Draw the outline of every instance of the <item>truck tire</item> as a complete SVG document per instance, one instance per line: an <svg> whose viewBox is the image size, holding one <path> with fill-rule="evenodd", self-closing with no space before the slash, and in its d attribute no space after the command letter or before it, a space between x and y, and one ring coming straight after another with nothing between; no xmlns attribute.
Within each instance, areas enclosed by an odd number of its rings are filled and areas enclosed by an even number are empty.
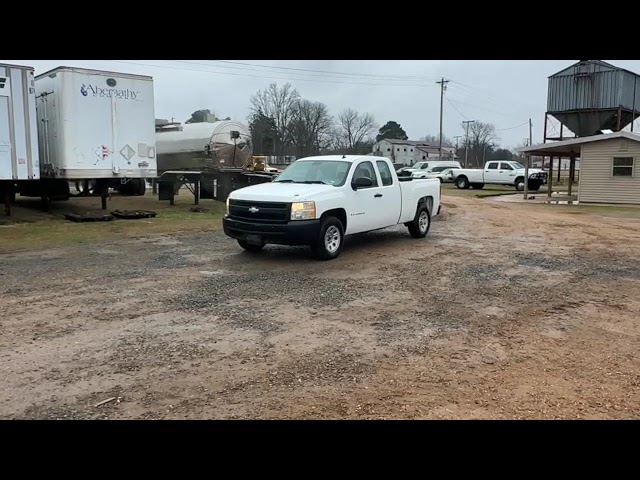
<svg viewBox="0 0 640 480"><path fill-rule="evenodd" d="M312 247L313 252L317 259L325 261L334 259L338 257L342 250L344 242L344 227L338 218L331 216L324 219L321 225L319 234L315 243Z"/></svg>
<svg viewBox="0 0 640 480"><path fill-rule="evenodd" d="M254 244L250 244L243 240L238 239L238 244L245 250L251 252L259 252L264 248L265 244L258 245Z"/></svg>
<svg viewBox="0 0 640 480"><path fill-rule="evenodd" d="M470 185L468 180L465 176L457 178L456 181L456 185L458 189L468 189Z"/></svg>
<svg viewBox="0 0 640 480"><path fill-rule="evenodd" d="M429 210L425 204L417 209L416 215L413 221L408 224L409 234L414 238L423 238L427 235L430 228L431 220L431 216Z"/></svg>
<svg viewBox="0 0 640 480"><path fill-rule="evenodd" d="M517 191L523 191L524 189L524 178L522 177L518 177L515 181L515 187Z"/></svg>

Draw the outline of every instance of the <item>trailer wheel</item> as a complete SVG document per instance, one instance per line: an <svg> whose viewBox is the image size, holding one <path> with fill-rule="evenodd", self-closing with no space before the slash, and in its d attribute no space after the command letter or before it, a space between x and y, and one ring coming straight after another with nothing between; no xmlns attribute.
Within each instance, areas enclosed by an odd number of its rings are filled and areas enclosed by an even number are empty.
<svg viewBox="0 0 640 480"><path fill-rule="evenodd" d="M408 227L410 235L414 238L422 238L426 237L430 228L431 216L428 209L426 205L422 205L424 206L419 207L415 217L413 221L409 223Z"/></svg>
<svg viewBox="0 0 640 480"><path fill-rule="evenodd" d="M139 196L144 196L146 192L147 185L146 184L146 179L142 178L140 179L138 179L139 185L138 183L137 194Z"/></svg>
<svg viewBox="0 0 640 480"><path fill-rule="evenodd" d="M325 218L321 225L318 237L315 243L312 247L313 252L318 259L323 261L335 259L339 256L342 250L344 242L344 228L342 222L336 217L331 216Z"/></svg>
<svg viewBox="0 0 640 480"><path fill-rule="evenodd" d="M475 183L477 184L473 184L472 187L475 190L479 190L483 189L485 185L481 183Z"/></svg>

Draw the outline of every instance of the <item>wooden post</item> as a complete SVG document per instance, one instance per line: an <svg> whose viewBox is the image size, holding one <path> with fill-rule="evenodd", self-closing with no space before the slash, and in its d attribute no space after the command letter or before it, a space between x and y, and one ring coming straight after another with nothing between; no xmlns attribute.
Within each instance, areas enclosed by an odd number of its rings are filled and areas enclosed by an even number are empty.
<svg viewBox="0 0 640 480"><path fill-rule="evenodd" d="M528 195L528 183L529 173L530 155L526 153L525 158L525 170L524 177L525 175L524 184L523 199L527 201Z"/></svg>
<svg viewBox="0 0 640 480"><path fill-rule="evenodd" d="M107 198L108 192L104 192L106 193L102 193L101 198L101 209L103 210L107 210Z"/></svg>
<svg viewBox="0 0 640 480"><path fill-rule="evenodd" d="M548 178L548 182L547 186L548 190L547 197L551 197L552 192L553 178L553 156L550 156L549 173Z"/></svg>
<svg viewBox="0 0 640 480"><path fill-rule="evenodd" d="M152 184L152 193L154 196L157 195L157 182L155 178L151 180Z"/></svg>
<svg viewBox="0 0 640 480"><path fill-rule="evenodd" d="M568 195L572 195L572 185L574 180L575 170L575 154L572 153L570 156L569 180Z"/></svg>
<svg viewBox="0 0 640 480"><path fill-rule="evenodd" d="M558 158L558 165L557 178L557 182L559 186L561 179L561 161L562 157L560 155Z"/></svg>
<svg viewBox="0 0 640 480"><path fill-rule="evenodd" d="M199 179L194 181L194 197L195 205L199 205L200 193L200 181Z"/></svg>

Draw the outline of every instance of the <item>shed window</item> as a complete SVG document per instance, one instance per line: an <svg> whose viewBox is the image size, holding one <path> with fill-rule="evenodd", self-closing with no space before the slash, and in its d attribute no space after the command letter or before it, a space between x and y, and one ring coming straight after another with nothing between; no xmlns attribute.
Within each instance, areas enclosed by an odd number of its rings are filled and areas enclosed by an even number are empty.
<svg viewBox="0 0 640 480"><path fill-rule="evenodd" d="M613 163L612 176L633 176L634 161L634 157L613 157Z"/></svg>

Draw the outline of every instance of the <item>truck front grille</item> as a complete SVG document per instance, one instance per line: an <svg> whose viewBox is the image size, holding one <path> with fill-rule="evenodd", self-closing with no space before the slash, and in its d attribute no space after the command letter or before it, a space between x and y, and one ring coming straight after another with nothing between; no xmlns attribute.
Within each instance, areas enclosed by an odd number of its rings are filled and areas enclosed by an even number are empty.
<svg viewBox="0 0 640 480"><path fill-rule="evenodd" d="M278 224L286 224L290 219L290 211L291 207L289 203L263 202L255 202L239 200L229 200L229 218L241 221Z"/></svg>

